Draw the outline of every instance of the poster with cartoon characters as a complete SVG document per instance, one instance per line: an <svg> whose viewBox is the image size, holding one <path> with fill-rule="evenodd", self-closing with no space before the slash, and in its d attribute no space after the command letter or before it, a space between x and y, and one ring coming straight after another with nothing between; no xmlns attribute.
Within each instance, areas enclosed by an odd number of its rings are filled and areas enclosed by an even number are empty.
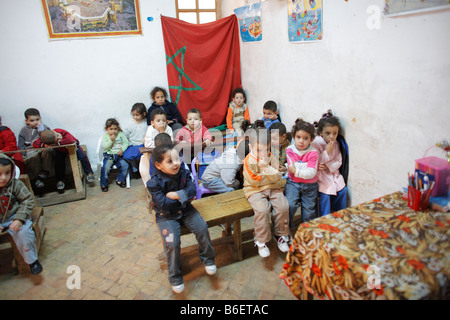
<svg viewBox="0 0 450 320"><path fill-rule="evenodd" d="M322 0L288 0L288 26L289 42L308 42L322 40Z"/></svg>
<svg viewBox="0 0 450 320"><path fill-rule="evenodd" d="M243 42L262 41L261 16L261 2L257 2L250 5L234 9L234 11L238 20L241 38Z"/></svg>

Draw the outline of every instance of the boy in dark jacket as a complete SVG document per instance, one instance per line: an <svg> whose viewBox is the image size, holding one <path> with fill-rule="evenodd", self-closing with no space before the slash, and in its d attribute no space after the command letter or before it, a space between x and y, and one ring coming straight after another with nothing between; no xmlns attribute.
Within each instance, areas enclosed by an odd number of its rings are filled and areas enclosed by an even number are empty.
<svg viewBox="0 0 450 320"><path fill-rule="evenodd" d="M31 214L34 206L34 201L31 193L22 181L15 179L15 165L13 160L0 152L0 233L7 232L11 235L19 251L27 264L29 264L31 273L38 274L43 270L38 260L35 239L35 235L32 226Z"/></svg>
<svg viewBox="0 0 450 320"><path fill-rule="evenodd" d="M157 146L153 151L152 156L152 161L156 169L151 178L147 183L147 187L152 197L153 207L156 217L156 221L162 238L167 260L167 266L169 277L169 282L172 286L174 293L181 293L184 289L184 285L181 268L180 249L180 227L183 223L192 233L194 233L199 244L199 255L201 260L205 267L205 271L210 275L214 275L217 270L214 260L215 254L210 238L208 228L206 223L197 210L191 205L191 200L196 194L196 188L189 171L184 168L181 164L178 152L171 143Z"/></svg>
<svg viewBox="0 0 450 320"><path fill-rule="evenodd" d="M176 133L175 131L183 127L182 121L182 117L179 111L175 105L171 102L167 100L168 95L165 89L158 87L156 87L151 91L150 96L153 101L152 105L149 108L147 112L147 123L150 127L151 123L150 113L154 110L160 108L164 110L167 116L167 123L171 128L174 133Z"/></svg>

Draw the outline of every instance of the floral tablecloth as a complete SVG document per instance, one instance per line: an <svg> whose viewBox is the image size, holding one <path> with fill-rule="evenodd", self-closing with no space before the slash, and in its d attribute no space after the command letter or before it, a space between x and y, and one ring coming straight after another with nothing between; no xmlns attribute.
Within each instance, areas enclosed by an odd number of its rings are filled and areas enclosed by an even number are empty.
<svg viewBox="0 0 450 320"><path fill-rule="evenodd" d="M450 213L433 211L415 212L407 207L407 201L402 198L401 192L393 194L301 224L298 229L280 275L292 292L298 298L305 297L306 292L322 299L450 299Z"/></svg>

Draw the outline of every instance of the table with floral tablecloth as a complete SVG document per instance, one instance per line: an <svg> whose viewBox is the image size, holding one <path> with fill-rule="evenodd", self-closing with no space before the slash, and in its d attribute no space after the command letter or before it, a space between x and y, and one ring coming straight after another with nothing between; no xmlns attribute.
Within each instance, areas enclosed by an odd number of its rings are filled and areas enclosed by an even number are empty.
<svg viewBox="0 0 450 320"><path fill-rule="evenodd" d="M415 212L407 207L407 201L402 198L401 192L397 192L354 207L342 210L310 221L299 226L281 272L280 277L298 299L312 295L321 299L450 299L450 213L427 210L423 212Z"/></svg>

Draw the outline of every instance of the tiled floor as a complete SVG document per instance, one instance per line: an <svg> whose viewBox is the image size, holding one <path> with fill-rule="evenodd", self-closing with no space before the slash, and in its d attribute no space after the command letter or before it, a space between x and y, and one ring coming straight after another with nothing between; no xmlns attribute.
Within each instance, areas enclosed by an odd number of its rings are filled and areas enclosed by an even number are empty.
<svg viewBox="0 0 450 320"><path fill-rule="evenodd" d="M266 259L261 259L252 243L244 243L244 260L239 262L233 260L231 247L227 245L215 246L218 271L215 276L208 276L200 262L197 253L183 256L183 264L185 291L177 295L173 293L167 279L167 272L164 259L159 258L163 252L161 240L153 216L149 215L144 187L140 179L132 179L131 189L121 189L113 183L110 187L110 192L101 193L99 186L87 187L87 199L44 208L47 229L39 255L44 271L39 275L16 275L9 259L5 259L10 253L8 249L0 253L0 299L84 299L170 299L255 300L259 299L272 300L296 300L288 288L278 277L286 256L280 252L273 241L270 242L271 256ZM75 272L67 269L71 266L79 266L81 289L69 289L74 283ZM195 244L195 239L191 235L182 237L183 245ZM218 237L221 233L221 227L214 227L209 229L212 237ZM249 219L243 222L243 228L251 228L253 220Z"/></svg>

